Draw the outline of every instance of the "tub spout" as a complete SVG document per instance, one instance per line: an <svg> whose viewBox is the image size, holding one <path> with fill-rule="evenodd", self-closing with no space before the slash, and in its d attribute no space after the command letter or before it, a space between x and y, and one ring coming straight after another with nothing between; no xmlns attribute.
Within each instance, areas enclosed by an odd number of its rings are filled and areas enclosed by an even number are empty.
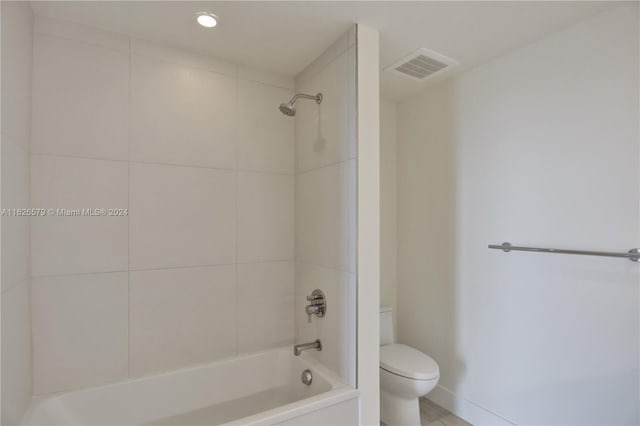
<svg viewBox="0 0 640 426"><path fill-rule="evenodd" d="M313 342L295 345L294 346L293 351L295 356L299 356L303 351L313 349L320 351L322 350L322 346L321 341L318 339Z"/></svg>

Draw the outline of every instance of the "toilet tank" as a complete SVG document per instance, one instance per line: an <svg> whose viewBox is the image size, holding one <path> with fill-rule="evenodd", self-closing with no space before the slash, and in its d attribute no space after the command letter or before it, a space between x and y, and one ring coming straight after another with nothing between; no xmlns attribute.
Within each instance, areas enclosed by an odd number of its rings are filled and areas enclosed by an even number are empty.
<svg viewBox="0 0 640 426"><path fill-rule="evenodd" d="M391 307L380 307L380 346L387 345L394 343L393 313Z"/></svg>

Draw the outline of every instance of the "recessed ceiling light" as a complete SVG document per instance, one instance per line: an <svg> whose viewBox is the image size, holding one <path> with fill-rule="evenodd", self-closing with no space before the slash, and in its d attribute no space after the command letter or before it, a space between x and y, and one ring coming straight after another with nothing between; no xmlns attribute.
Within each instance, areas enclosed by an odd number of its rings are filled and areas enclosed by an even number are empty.
<svg viewBox="0 0 640 426"><path fill-rule="evenodd" d="M202 26L208 28L212 28L218 25L219 20L217 16L211 13L203 12L197 14L197 22Z"/></svg>

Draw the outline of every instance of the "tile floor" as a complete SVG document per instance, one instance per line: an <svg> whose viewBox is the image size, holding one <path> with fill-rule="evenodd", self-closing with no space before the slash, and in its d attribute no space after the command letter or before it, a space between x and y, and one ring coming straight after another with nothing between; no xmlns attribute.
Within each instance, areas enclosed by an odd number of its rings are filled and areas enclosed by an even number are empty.
<svg viewBox="0 0 640 426"><path fill-rule="evenodd" d="M472 426L471 424L454 415L444 408L425 398L420 398L421 426ZM380 426L386 426L383 422Z"/></svg>
<svg viewBox="0 0 640 426"><path fill-rule="evenodd" d="M456 416L444 408L438 405L426 398L421 398L419 402L420 403L421 421L421 426L471 426L471 424Z"/></svg>

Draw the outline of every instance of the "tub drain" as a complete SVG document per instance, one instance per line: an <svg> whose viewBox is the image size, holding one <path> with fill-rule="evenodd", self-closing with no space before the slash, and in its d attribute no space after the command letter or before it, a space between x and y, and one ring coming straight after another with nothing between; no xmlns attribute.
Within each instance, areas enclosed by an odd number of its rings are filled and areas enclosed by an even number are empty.
<svg viewBox="0 0 640 426"><path fill-rule="evenodd" d="M311 371L309 369L305 369L302 373L301 378L302 383L303 383L308 386L310 386L312 383L313 378L312 375Z"/></svg>

